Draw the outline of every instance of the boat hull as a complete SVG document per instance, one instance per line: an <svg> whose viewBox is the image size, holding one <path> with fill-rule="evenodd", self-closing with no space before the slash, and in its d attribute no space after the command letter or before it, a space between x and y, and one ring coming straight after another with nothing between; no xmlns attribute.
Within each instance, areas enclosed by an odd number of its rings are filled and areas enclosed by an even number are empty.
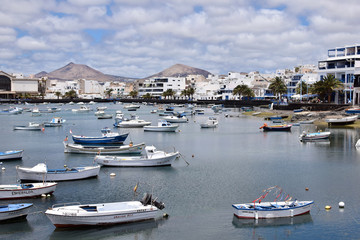
<svg viewBox="0 0 360 240"><path fill-rule="evenodd" d="M144 126L144 131L161 132L176 132L177 128L179 127L178 125L175 125L171 126Z"/></svg>
<svg viewBox="0 0 360 240"><path fill-rule="evenodd" d="M100 170L100 166L90 166L92 167L76 168L79 171L67 171L63 169L55 170L50 170L49 169L47 173L39 172L32 172L20 167L17 167L17 172L20 179L20 180L25 181L44 181L42 180L51 181L60 181L77 180L89 178L98 176Z"/></svg>
<svg viewBox="0 0 360 240"><path fill-rule="evenodd" d="M356 119L357 121L357 116L351 116L353 117L348 117L337 119L329 119L325 120L328 124L329 126L334 125L346 125L355 123Z"/></svg>
<svg viewBox="0 0 360 240"><path fill-rule="evenodd" d="M14 150L10 151L0 152L0 160L4 160L17 159L21 159L23 154L23 151L25 150Z"/></svg>
<svg viewBox="0 0 360 240"><path fill-rule="evenodd" d="M319 133L311 133L303 135L300 138L300 140L304 141L309 140L313 140L328 139L331 133L329 132L321 132Z"/></svg>
<svg viewBox="0 0 360 240"><path fill-rule="evenodd" d="M179 155L179 154L180 153L176 152L175 153L167 154L163 157L150 158L142 157L127 157L105 156L100 156L100 155L95 157L95 160L98 164L106 166L128 167L144 167L165 166L170 166Z"/></svg>
<svg viewBox="0 0 360 240"><path fill-rule="evenodd" d="M103 146L99 147L95 146L87 146L75 144L69 144L64 142L64 152L66 153L70 153L91 154L97 154L101 153L106 154L140 154L143 150L145 147L145 143L136 144L132 146L128 145L114 146Z"/></svg>
<svg viewBox="0 0 360 240"><path fill-rule="evenodd" d="M41 131L42 129L42 127L36 127L20 126L14 126L14 130L20 130L35 131Z"/></svg>
<svg viewBox="0 0 360 240"><path fill-rule="evenodd" d="M250 208L242 207L246 204L233 204L234 211L234 215L238 218L260 219L275 218L291 217L298 216L304 214L309 213L314 202L312 201L301 201L298 206L272 209L261 208L257 209L258 208L254 208L248 209ZM285 202L275 202L271 203L267 202L265 202L256 205L264 206L270 204L285 205ZM254 203L248 203L245 205L254 205Z"/></svg>
<svg viewBox="0 0 360 240"><path fill-rule="evenodd" d="M129 133L124 133L126 134L123 134L115 136L94 137L90 137L80 136L74 135L72 136L74 143L79 144L120 144L124 142L127 137L128 137Z"/></svg>
<svg viewBox="0 0 360 240"><path fill-rule="evenodd" d="M9 204L5 206L1 206L0 209L0 221L4 221L17 219L20 218L26 218L30 210L30 208L34 205L32 204L25 203L23 204Z"/></svg>
<svg viewBox="0 0 360 240"><path fill-rule="evenodd" d="M187 123L188 121L188 119L186 118L181 118L170 116L168 117L167 117L162 118L168 122L173 123Z"/></svg>
<svg viewBox="0 0 360 240"><path fill-rule="evenodd" d="M263 127L263 130L266 131L291 131L291 126L288 126L284 127Z"/></svg>
<svg viewBox="0 0 360 240"><path fill-rule="evenodd" d="M43 183L45 184L33 183L34 187L28 188L13 189L9 189L9 186L11 187L11 185L4 185L0 185L0 198L1 200L8 199L31 198L40 196L43 194L50 194L54 192L56 188L57 184L58 183Z"/></svg>
<svg viewBox="0 0 360 240"><path fill-rule="evenodd" d="M149 206L141 206L127 210L125 209L118 209L114 208L110 211L84 211L79 208L77 209L75 205L72 209L69 205L69 207L62 207L54 208L50 209L45 212L47 216L53 224L57 227L67 227L88 226L107 225L111 225L127 223L132 222L143 221L153 219L156 217L158 210L156 207L147 205ZM102 206L106 207L106 203Z"/></svg>

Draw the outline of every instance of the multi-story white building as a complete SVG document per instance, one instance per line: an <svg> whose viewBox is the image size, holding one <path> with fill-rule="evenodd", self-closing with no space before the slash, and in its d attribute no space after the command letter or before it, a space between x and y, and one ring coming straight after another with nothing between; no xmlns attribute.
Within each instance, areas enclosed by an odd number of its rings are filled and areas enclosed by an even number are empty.
<svg viewBox="0 0 360 240"><path fill-rule="evenodd" d="M176 92L176 97L180 97L181 93L185 88L186 86L186 82L184 77L163 77L159 78L153 78L145 80L143 83L139 83L139 95L140 97L148 93L152 95L150 96L161 98L163 93L169 89L171 89Z"/></svg>
<svg viewBox="0 0 360 240"><path fill-rule="evenodd" d="M328 73L333 75L344 84L344 95L342 98L337 91L334 99L336 103L344 103L353 102L354 92L354 83L355 75L358 75L360 72L358 71L356 66L359 65L360 67L360 45L353 45L331 49L328 50L328 56L326 60L322 60L318 62L318 70L319 80L322 80ZM358 97L356 102L359 102Z"/></svg>

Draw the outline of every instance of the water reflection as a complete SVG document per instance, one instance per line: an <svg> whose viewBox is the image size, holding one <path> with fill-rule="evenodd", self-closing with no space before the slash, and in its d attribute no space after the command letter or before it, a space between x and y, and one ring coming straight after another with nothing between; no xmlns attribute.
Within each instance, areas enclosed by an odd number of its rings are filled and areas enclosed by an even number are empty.
<svg viewBox="0 0 360 240"><path fill-rule="evenodd" d="M282 226L291 225L308 224L313 222L312 218L310 214L305 214L303 215L298 216L291 218L292 217L286 218L282 218L262 219L240 219L234 216L233 219L232 224L237 228L266 227Z"/></svg>
<svg viewBox="0 0 360 240"><path fill-rule="evenodd" d="M91 227L71 228L56 228L51 235L49 239L101 239L109 237L116 238L123 235L129 235L133 234L135 239L147 239L152 238L152 231L159 226L164 223L165 219L158 219L156 220L152 220L134 223L123 224L119 225L109 226L95 226Z"/></svg>

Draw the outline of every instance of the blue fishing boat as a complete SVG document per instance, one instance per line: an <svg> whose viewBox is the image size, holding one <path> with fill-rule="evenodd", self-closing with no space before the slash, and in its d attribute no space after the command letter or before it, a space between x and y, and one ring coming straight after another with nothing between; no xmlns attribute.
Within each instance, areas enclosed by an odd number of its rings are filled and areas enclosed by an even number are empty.
<svg viewBox="0 0 360 240"><path fill-rule="evenodd" d="M119 134L121 133L113 133L109 128L105 128L101 130L102 134L102 136L96 136L96 137L77 135L72 135L72 136L74 143L81 144L122 144L125 140L129 134L130 133Z"/></svg>
<svg viewBox="0 0 360 240"><path fill-rule="evenodd" d="M22 203L20 204L14 204L0 205L0 221L13 220L17 219L21 219L26 218L27 214L28 215L30 208L34 205L30 203Z"/></svg>
<svg viewBox="0 0 360 240"><path fill-rule="evenodd" d="M0 160L17 159L21 159L22 157L23 151L25 150L8 150L10 151L0 152Z"/></svg>

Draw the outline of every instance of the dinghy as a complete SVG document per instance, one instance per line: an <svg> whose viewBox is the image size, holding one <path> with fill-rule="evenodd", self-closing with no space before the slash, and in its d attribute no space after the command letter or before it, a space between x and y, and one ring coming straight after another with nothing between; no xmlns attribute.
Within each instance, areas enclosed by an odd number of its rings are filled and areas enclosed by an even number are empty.
<svg viewBox="0 0 360 240"><path fill-rule="evenodd" d="M0 152L0 160L4 160L17 159L21 159L22 157L22 153L23 155L24 150L8 150L10 151Z"/></svg>
<svg viewBox="0 0 360 240"><path fill-rule="evenodd" d="M157 150L154 146L146 146L145 149L146 154L143 156L130 157L120 156L116 156L96 155L95 160L98 164L106 166L132 167L142 167L165 166L170 166L176 158L180 156L179 152L165 153L167 152Z"/></svg>
<svg viewBox="0 0 360 240"><path fill-rule="evenodd" d="M35 166L30 168L31 167L26 167L16 166L17 173L20 180L25 181L60 181L75 180L89 178L98 176L100 169L99 165L94 166L90 166L80 167L68 168L65 164L64 169L48 169L45 163L40 163Z"/></svg>
<svg viewBox="0 0 360 240"><path fill-rule="evenodd" d="M292 200L292 198L280 188L278 186L274 186L264 190L264 194L262 195L251 203L233 204L232 206L234 210L234 215L238 218L262 219L271 218L293 217L304 214L309 213L314 202L312 201L302 201ZM261 202L267 196L268 196L271 191L275 192L274 196L277 198L272 202Z"/></svg>
<svg viewBox="0 0 360 240"><path fill-rule="evenodd" d="M18 204L8 204L0 205L0 221L14 220L17 219L25 219L27 216L30 210L30 208L34 205L31 203L22 203Z"/></svg>
<svg viewBox="0 0 360 240"><path fill-rule="evenodd" d="M119 224L149 220L156 218L158 211L164 209L165 207L164 203L156 201L157 198L153 198L151 194L145 194L141 201L134 201L118 202L106 203L86 204L74 203L53 205L52 208L48 209L45 213L55 227L70 227L87 226L110 225Z"/></svg>
<svg viewBox="0 0 360 240"><path fill-rule="evenodd" d="M0 185L0 199L11 199L26 198L37 197L42 195L43 194L50 194L54 192L56 188L57 184L58 183L50 182L44 182L42 183L34 183L20 184L16 184Z"/></svg>
<svg viewBox="0 0 360 240"><path fill-rule="evenodd" d="M145 143L135 144L130 143L129 145L109 146L96 146L86 145L74 144L66 143L64 140L64 152L67 153L71 153L92 154L97 154L101 153L108 154L140 154L143 150L145 147Z"/></svg>

